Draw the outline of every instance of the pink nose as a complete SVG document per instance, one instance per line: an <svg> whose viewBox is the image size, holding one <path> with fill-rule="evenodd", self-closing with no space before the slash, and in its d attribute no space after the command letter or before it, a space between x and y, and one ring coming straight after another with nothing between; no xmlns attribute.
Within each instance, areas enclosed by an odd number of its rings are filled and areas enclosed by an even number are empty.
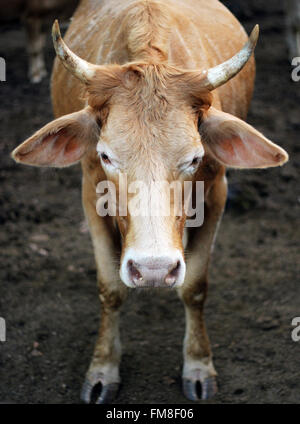
<svg viewBox="0 0 300 424"><path fill-rule="evenodd" d="M142 288L145 287L173 287L176 283L180 274L182 265L180 260L175 260L168 257L158 257L160 258L151 257L142 259L137 262L128 259L127 266L129 277L134 286Z"/></svg>

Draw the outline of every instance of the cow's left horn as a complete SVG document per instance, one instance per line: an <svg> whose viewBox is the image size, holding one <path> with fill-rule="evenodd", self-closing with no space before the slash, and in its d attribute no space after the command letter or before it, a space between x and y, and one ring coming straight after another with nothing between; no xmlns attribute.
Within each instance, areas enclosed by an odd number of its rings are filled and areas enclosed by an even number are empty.
<svg viewBox="0 0 300 424"><path fill-rule="evenodd" d="M64 42L61 36L59 25L56 19L52 28L52 34L54 46L57 55L60 59L65 67L75 76L84 83L88 83L93 77L95 73L96 66L82 59L73 53L67 46Z"/></svg>
<svg viewBox="0 0 300 424"><path fill-rule="evenodd" d="M210 91L222 85L239 73L246 64L250 58L255 48L258 39L259 33L259 27L260 26L256 25L253 30L248 40L244 46L238 53L228 60L219 65L212 68L204 72L205 76L202 81L203 86Z"/></svg>

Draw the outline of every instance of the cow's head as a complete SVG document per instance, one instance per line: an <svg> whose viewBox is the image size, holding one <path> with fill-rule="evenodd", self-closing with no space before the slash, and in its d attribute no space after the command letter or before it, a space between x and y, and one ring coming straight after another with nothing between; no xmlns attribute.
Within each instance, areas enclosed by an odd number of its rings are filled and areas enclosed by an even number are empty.
<svg viewBox="0 0 300 424"><path fill-rule="evenodd" d="M138 196L146 211L150 209L148 216L136 214L131 208L126 209L126 216L120 216L118 207L116 219L123 239L120 273L122 281L130 287L161 286L170 287L183 285L185 274L185 265L182 240L186 214L175 206L176 195L165 183L192 181L205 178L205 169L209 159L216 169L222 165L239 168L262 168L282 165L287 159L287 153L249 125L235 117L211 107L211 90L223 84L239 72L247 62L253 51L257 40L258 32L256 27L244 48L230 60L208 71L188 71L175 68L165 64L133 63L122 65L95 66L81 59L71 52L62 40L57 23L54 26L54 43L58 55L68 70L86 85L87 106L82 110L52 121L15 149L12 155L16 161L31 165L64 167L75 163L87 155L99 155L99 166L103 169L107 179L115 184L117 195L121 190L119 179L120 174L126 175L128 188L137 182L147 189L144 197ZM150 208L154 203L161 211L154 213ZM133 193L128 193L128 202L132 200ZM167 210L171 211L167 217L163 212Z"/></svg>

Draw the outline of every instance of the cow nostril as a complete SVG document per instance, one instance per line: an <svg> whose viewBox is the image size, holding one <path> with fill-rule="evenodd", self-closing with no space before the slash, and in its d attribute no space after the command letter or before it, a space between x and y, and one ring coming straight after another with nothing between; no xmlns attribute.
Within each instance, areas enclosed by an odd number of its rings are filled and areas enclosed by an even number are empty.
<svg viewBox="0 0 300 424"><path fill-rule="evenodd" d="M135 263L131 260L129 260L127 265L128 267L129 273L131 278L133 282L133 283L137 283L142 281L143 279L141 274L134 264Z"/></svg>
<svg viewBox="0 0 300 424"><path fill-rule="evenodd" d="M165 283L169 286L171 286L175 283L178 276L179 270L181 265L179 259L176 264L171 271L170 271L165 279Z"/></svg>

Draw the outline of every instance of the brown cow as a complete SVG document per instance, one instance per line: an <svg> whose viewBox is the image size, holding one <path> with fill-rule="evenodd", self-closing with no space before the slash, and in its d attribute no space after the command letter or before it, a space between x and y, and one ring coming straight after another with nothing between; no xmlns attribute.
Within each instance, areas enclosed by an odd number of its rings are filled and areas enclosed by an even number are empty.
<svg viewBox="0 0 300 424"><path fill-rule="evenodd" d="M89 225L95 252L102 309L101 324L93 358L82 391L82 399L89 403L94 388L101 383L102 390L97 403L108 402L114 398L120 381L119 368L121 349L119 334L119 311L130 287L176 287L185 307L186 317L186 331L184 344L183 388L187 399L198 400L197 383L201 383L203 400L216 393L216 373L203 317L203 310L207 289L207 272L212 246L227 196L226 167L243 168L262 168L282 165L288 158L286 152L243 121L246 117L252 93L255 69L252 55L258 36L258 26L254 30L249 39L235 17L217 0L111 0L93 1L85 0L80 3L65 39L70 48L62 41L57 22L52 30L57 55L52 78L52 91L54 111L57 117L14 150L13 157L17 162L39 166L68 166L81 160L83 175L83 205ZM128 182L140 181L149 188L153 182L204 181L205 205L205 218L203 226L185 228L186 215L173 212L168 216L135 216L128 208L126 216L98 216L96 209L98 182L108 180L115 184L117 192L121 191L119 177L121 173L127 175ZM166 203L165 191L150 190L149 197L158 200L161 205ZM120 270L116 265L115 257L120 259ZM144 203L148 206L149 198L145 196Z"/></svg>

